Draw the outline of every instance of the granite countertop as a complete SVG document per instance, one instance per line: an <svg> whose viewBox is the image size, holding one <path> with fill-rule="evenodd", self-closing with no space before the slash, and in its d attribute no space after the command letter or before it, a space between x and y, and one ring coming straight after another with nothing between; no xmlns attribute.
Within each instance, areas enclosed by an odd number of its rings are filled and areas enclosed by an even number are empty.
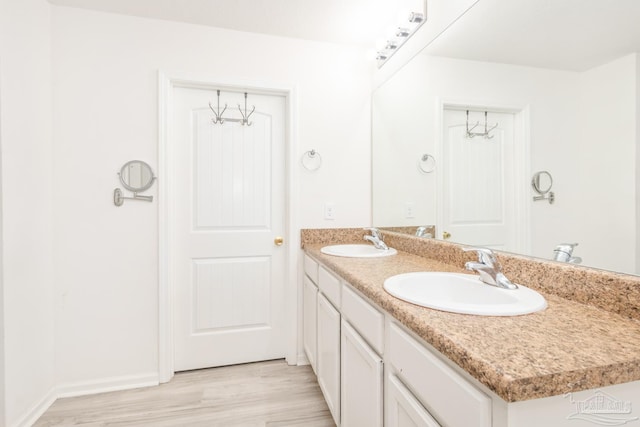
<svg viewBox="0 0 640 427"><path fill-rule="evenodd" d="M322 254L319 249L326 243L308 243L303 246L307 253L331 269L367 297L507 402L513 402L557 395L616 384L640 380L640 322L606 310L541 291L548 303L547 310L522 316L504 317L490 317L450 313L426 308L405 302L390 295L383 289L383 280L396 274L417 271L435 271L466 272L461 267L401 251L396 256L372 259L335 257Z"/></svg>

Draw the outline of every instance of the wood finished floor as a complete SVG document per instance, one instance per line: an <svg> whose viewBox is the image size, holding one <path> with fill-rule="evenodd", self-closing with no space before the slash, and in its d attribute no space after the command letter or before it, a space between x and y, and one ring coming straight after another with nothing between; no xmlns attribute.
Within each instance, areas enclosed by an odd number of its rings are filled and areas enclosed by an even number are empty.
<svg viewBox="0 0 640 427"><path fill-rule="evenodd" d="M159 386L70 398L58 399L34 425L38 427L65 426L99 427L104 426L205 427L264 427L297 426L314 427L335 426L311 368L307 366L289 366L282 360L272 361L179 373L168 383Z"/></svg>

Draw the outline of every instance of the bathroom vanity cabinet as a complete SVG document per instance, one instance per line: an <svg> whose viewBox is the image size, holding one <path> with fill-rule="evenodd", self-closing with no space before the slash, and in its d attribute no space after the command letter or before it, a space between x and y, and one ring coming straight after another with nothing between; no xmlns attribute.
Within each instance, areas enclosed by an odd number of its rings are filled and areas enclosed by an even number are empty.
<svg viewBox="0 0 640 427"><path fill-rule="evenodd" d="M491 399L477 389L448 367L414 338L399 324L360 295L355 289L305 254L305 282L303 299L307 302L316 299L317 307L304 313L304 329L310 333L305 339L305 351L317 375L319 384L336 424L343 426L436 426L440 425L426 408L430 408L445 426L462 426L491 427ZM313 354L314 321L317 353ZM318 270L318 288L311 280ZM465 410L461 411L459 405L465 405Z"/></svg>
<svg viewBox="0 0 640 427"><path fill-rule="evenodd" d="M381 357L340 312L343 300L353 319L359 319L360 301L354 300L355 294L343 293L343 284L340 279L305 254L305 283L313 285L312 277L317 277L317 287L304 286L303 299L310 302L316 294L317 306L304 313L305 331L309 331L309 335L305 337L305 352L317 376L319 384L328 406L337 425L350 426L365 425L373 427L382 426L383 404L382 396L383 373L383 362ZM380 348L383 339L381 330L371 331L369 326L364 326L367 335L379 334L375 339ZM317 340L315 356L310 350L314 347L312 343L314 332ZM368 312L382 316L376 310ZM365 311L373 309L367 304Z"/></svg>
<svg viewBox="0 0 640 427"><path fill-rule="evenodd" d="M364 294L322 261L322 254L313 251L304 254L304 348L337 426L398 427L420 426L433 427L538 427L544 425L559 427L590 427L600 415L588 413L590 405L598 405L610 399L614 414L605 414L605 419L614 418L640 422L630 404L640 405L640 382L636 381L560 395L508 402L462 368L450 360L403 323L409 315L395 310L394 316ZM345 276L350 278L360 270L356 268ZM338 266L338 261L328 260Z"/></svg>

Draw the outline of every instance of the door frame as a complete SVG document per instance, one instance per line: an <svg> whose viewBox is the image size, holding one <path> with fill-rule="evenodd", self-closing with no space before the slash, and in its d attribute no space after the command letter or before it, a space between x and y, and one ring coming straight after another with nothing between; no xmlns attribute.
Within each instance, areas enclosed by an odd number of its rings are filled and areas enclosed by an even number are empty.
<svg viewBox="0 0 640 427"><path fill-rule="evenodd" d="M299 187L298 170L294 169L297 143L297 86L268 82L222 79L212 75L186 72L170 72L159 70L158 75L158 173L159 235L158 340L158 360L159 382L168 382L174 376L174 335L173 326L174 301L173 297L175 290L171 268L169 263L171 227L169 222L170 214L175 208L172 195L176 192L171 178L173 173L171 159L171 147L169 141L169 129L173 104L172 95L174 88L219 89L240 92L244 91L285 97L285 231L285 275L284 292L286 352L285 359L289 365L297 363L298 294L296 261L300 240L298 222Z"/></svg>
<svg viewBox="0 0 640 427"><path fill-rule="evenodd" d="M514 196L516 205L515 210L515 218L516 224L524 224L520 227L516 226L516 234L515 238L516 246L513 252L522 253L530 253L531 235L530 212L531 205L528 201L528 183L530 179L530 163L529 159L530 153L530 105L517 106L475 101L437 99L435 135L436 147L435 154L437 159L442 159L444 151L444 109L463 110L484 110L502 113L514 114L514 161L516 166L514 176L517 182ZM442 232L441 228L444 220L443 196L444 188L444 182L441 169L436 168L436 186L437 190L436 201L436 235Z"/></svg>

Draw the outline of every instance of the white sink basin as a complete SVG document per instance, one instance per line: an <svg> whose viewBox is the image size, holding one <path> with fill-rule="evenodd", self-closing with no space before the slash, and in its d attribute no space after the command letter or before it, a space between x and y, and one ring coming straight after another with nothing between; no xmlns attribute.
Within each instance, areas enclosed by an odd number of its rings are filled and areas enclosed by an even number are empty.
<svg viewBox="0 0 640 427"><path fill-rule="evenodd" d="M344 257L369 258L390 256L397 254L397 250L390 248L387 250L376 249L372 244L342 244L338 245L326 246L321 248L321 252L328 255Z"/></svg>
<svg viewBox="0 0 640 427"><path fill-rule="evenodd" d="M421 306L449 312L489 316L510 316L528 314L545 309L547 305L543 296L531 289L520 285L514 290L503 289L481 282L478 275L437 272L417 272L397 275L389 278L384 282L384 288L387 292L395 297Z"/></svg>

